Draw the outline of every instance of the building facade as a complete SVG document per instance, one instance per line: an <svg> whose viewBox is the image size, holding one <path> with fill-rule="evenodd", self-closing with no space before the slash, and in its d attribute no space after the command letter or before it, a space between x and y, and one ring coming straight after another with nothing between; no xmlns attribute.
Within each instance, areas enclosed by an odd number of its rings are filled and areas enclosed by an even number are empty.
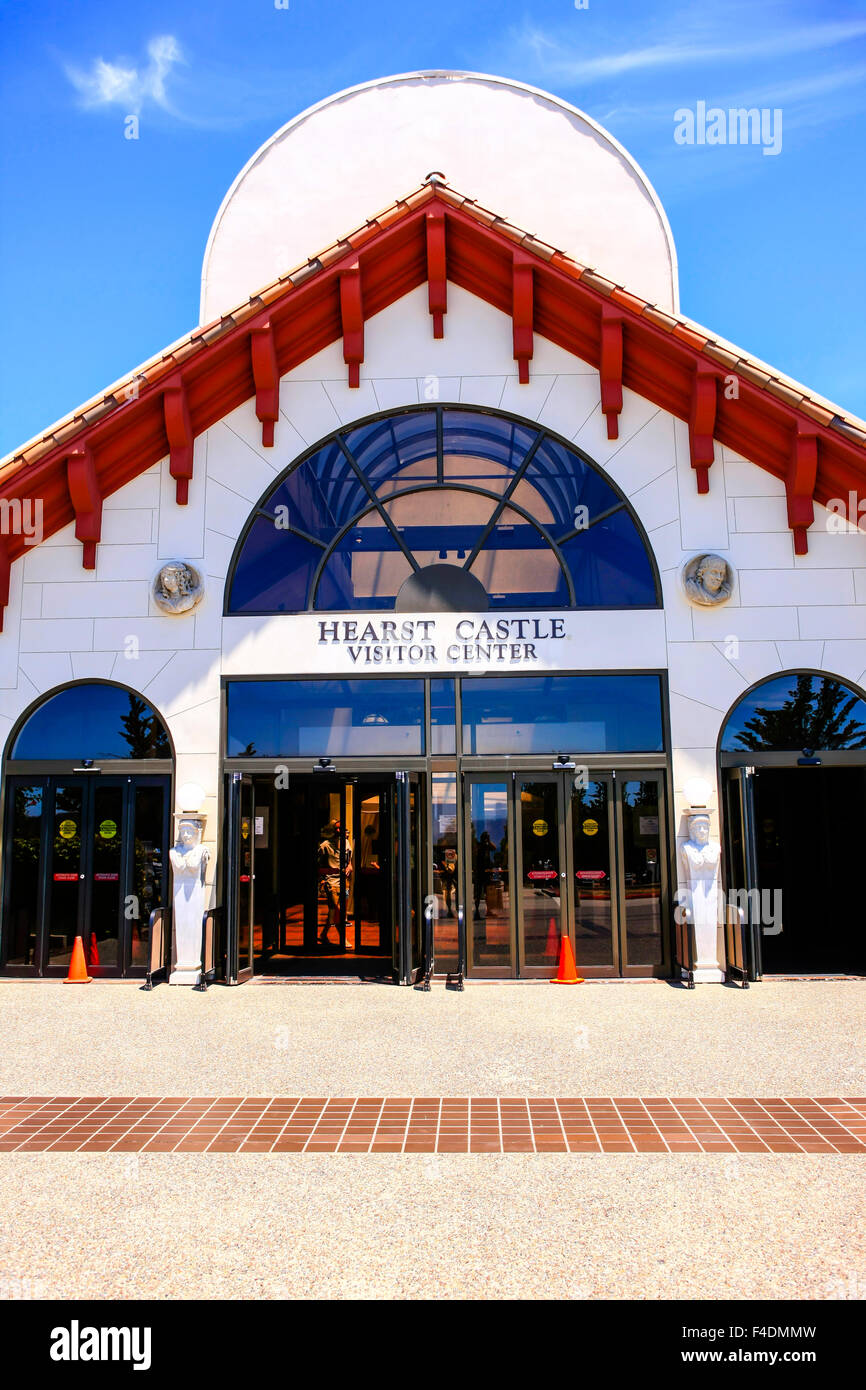
<svg viewBox="0 0 866 1390"><path fill-rule="evenodd" d="M202 963L198 923L207 908L206 964L216 979L355 972L411 982L430 970L479 978L550 978L567 934L584 977L673 976L687 965L701 982L722 981L732 965L749 975L864 972L861 913L836 825L862 826L866 799L866 538L857 526L866 465L863 423L680 315L674 242L657 196L627 153L590 119L553 97L499 78L432 72L376 81L323 102L275 134L240 173L217 215L205 255L200 327L0 464L2 823L1 967L8 975L65 975L79 934L91 975L143 975L168 953L175 982L195 983Z"/></svg>

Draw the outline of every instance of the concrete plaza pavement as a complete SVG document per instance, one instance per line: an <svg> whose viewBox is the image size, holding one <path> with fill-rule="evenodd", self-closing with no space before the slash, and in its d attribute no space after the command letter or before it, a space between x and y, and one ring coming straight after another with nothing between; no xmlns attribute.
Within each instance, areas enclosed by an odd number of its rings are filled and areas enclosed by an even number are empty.
<svg viewBox="0 0 866 1390"><path fill-rule="evenodd" d="M866 981L762 982L747 990L710 984L688 991L660 981L596 982L564 989L543 983L468 985L462 995L436 983L430 993L378 984L248 985L237 988L213 987L205 993L163 984L147 994L137 982L100 981L74 988L59 981L0 981L0 1094L371 1095L745 1096L866 1094Z"/></svg>
<svg viewBox="0 0 866 1390"><path fill-rule="evenodd" d="M0 1298L639 1298L866 1298L865 1162L860 1155L714 1154L495 1155L54 1153L0 1155ZM859 982L764 982L743 993L710 985L689 992L660 983L593 984L564 991L538 985L469 986L461 996L436 985L430 995L384 986L255 986L197 994L163 986L146 995L135 984L104 982L76 989L58 983L0 982L0 1092L5 1094L130 1095L577 1095L866 1095L866 984Z"/></svg>

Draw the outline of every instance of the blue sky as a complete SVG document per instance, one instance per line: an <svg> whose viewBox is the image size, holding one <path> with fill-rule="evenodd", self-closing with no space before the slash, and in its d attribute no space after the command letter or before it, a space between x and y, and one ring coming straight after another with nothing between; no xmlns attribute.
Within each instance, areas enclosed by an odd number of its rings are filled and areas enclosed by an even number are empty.
<svg viewBox="0 0 866 1390"><path fill-rule="evenodd" d="M725 0L724 4L654 0L592 0L581 10L570 0L439 0L431 6L401 0L289 0L285 9L268 0L155 0L137 7L106 0L5 0L0 13L0 275L5 309L0 360L0 453L17 446L196 324L202 255L212 219L231 180L259 145L291 116L336 90L378 76L422 68L453 68L502 74L548 89L590 113L624 144L648 173L670 217L679 254L682 311L855 413L866 415L863 315L866 298L866 0ZM680 146L673 140L675 110L707 106L781 108L783 140L778 156L765 156L759 146ZM124 118L138 113L139 139L124 140Z"/></svg>

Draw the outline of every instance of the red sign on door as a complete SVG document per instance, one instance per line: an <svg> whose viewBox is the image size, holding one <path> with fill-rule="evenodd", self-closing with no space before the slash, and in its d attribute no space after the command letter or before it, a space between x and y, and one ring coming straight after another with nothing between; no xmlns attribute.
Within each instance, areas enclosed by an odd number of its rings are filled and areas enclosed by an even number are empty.
<svg viewBox="0 0 866 1390"><path fill-rule="evenodd" d="M575 873L578 880L599 880L603 879L607 876L605 871L601 869L595 870L580 870Z"/></svg>
<svg viewBox="0 0 866 1390"><path fill-rule="evenodd" d="M119 879L119 873L94 873L94 881L99 882L117 882Z"/></svg>
<svg viewBox="0 0 866 1390"><path fill-rule="evenodd" d="M559 878L558 872L554 870L534 870L528 872L527 877L530 881L537 880L547 880Z"/></svg>
<svg viewBox="0 0 866 1390"><path fill-rule="evenodd" d="M79 877L78 873L55 873L52 879L56 882L77 882Z"/></svg>

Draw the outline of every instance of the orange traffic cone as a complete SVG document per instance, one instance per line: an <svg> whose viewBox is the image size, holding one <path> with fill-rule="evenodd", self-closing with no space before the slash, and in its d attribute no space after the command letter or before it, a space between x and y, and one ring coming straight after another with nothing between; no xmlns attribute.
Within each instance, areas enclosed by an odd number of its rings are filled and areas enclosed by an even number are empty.
<svg viewBox="0 0 866 1390"><path fill-rule="evenodd" d="M91 983L93 978L87 975L82 936L76 936L73 948L68 976L64 983Z"/></svg>
<svg viewBox="0 0 866 1390"><path fill-rule="evenodd" d="M558 973L551 983L570 984L586 982L577 974L574 956L571 944L567 934L562 934Z"/></svg>
<svg viewBox="0 0 866 1390"><path fill-rule="evenodd" d="M559 954L560 932L555 916L551 915L549 922L549 926L545 950L545 955L549 958L557 959Z"/></svg>

